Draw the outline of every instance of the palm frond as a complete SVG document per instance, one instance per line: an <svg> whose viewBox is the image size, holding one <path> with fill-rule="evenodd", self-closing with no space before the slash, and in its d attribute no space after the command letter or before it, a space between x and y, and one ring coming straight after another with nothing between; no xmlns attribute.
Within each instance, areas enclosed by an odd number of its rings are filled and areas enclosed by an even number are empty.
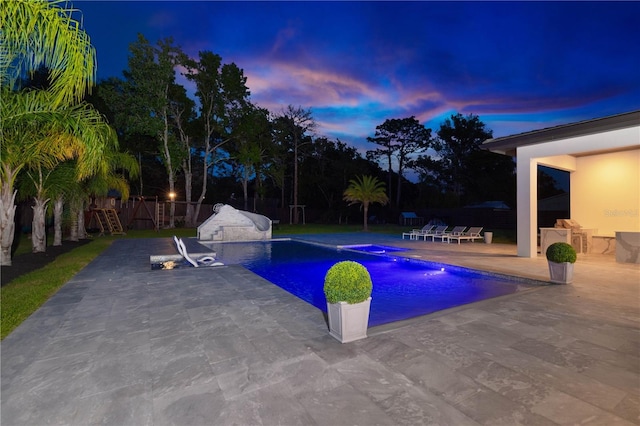
<svg viewBox="0 0 640 426"><path fill-rule="evenodd" d="M80 23L72 17L74 10L58 6L64 1L32 0L12 0L3 2L0 11L0 47L0 71L1 85L13 87L18 79L42 66L49 70L51 85L50 90L53 95L55 106L79 102L95 81L96 65L96 54L89 37L82 29Z"/></svg>
<svg viewBox="0 0 640 426"><path fill-rule="evenodd" d="M375 203L385 204L389 201L385 191L385 185L376 178L368 175L364 175L355 179L351 179L349 187L344 192L343 197L344 201L349 201L350 205L360 203L364 204Z"/></svg>

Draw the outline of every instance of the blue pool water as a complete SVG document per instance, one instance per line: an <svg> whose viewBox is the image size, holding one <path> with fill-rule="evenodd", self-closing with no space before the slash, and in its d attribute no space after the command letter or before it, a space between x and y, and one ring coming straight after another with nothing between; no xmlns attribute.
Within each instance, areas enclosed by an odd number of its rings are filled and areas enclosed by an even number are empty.
<svg viewBox="0 0 640 426"><path fill-rule="evenodd" d="M374 326L407 319L445 309L515 292L522 288L522 283L460 268L409 259L398 258L391 255L380 256L351 249L338 250L311 244L293 241L273 241L271 242L225 243L206 244L216 251L218 260L227 265L239 264L316 307L326 312L326 301L323 291L324 277L329 268L338 261L349 260L360 262L370 271L373 287L369 325Z"/></svg>
<svg viewBox="0 0 640 426"><path fill-rule="evenodd" d="M360 251L367 252L365 253L386 254L397 252L407 251L410 249L387 246L369 244L365 244L361 245L356 245L342 246L342 248Z"/></svg>

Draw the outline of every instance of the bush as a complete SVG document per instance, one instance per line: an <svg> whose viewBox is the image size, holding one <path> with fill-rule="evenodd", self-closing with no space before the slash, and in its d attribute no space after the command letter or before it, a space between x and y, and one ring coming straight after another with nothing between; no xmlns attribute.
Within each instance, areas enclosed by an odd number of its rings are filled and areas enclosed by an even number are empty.
<svg viewBox="0 0 640 426"><path fill-rule="evenodd" d="M547 260L557 263L575 263L577 258L576 252L574 248L569 244L564 242L557 242L552 244L547 248L546 252L546 256Z"/></svg>
<svg viewBox="0 0 640 426"><path fill-rule="evenodd" d="M359 303L366 300L370 297L372 290L372 283L370 275L368 271L362 264L352 261L343 261L335 264L329 269L325 277L324 288L324 292L328 303L337 303L342 301L351 304Z"/></svg>

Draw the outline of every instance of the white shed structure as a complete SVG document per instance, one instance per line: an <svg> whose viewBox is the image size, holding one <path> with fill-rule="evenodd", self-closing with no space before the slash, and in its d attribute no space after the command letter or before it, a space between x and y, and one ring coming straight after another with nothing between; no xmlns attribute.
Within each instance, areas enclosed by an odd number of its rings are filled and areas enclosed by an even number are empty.
<svg viewBox="0 0 640 426"><path fill-rule="evenodd" d="M608 117L572 123L485 141L482 148L498 153L515 157L517 165L517 254L521 257L536 257L538 228L537 219L537 174L538 164L570 172L570 206L571 218L582 226L593 231L594 240L599 239L603 243L620 245L619 237L627 238L624 242L625 250L640 251L640 139L640 110ZM623 247L616 247L619 252Z"/></svg>

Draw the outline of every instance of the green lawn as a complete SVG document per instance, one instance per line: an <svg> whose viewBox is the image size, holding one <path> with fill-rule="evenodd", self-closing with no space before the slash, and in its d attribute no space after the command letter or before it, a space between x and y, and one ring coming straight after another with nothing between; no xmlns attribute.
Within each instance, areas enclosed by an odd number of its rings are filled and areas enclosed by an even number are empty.
<svg viewBox="0 0 640 426"><path fill-rule="evenodd" d="M68 281L77 273L107 248L114 240L122 238L159 238L170 237L174 235L181 237L196 237L196 228L177 228L157 231L151 230L133 230L122 236L110 236L94 237L91 242L59 256L52 262L44 267L17 278L1 288L0 295L0 339L3 339L53 295ZM297 234L340 233L349 232L362 232L362 225L328 225L307 224L303 225L281 225L273 231L273 236ZM395 225L375 225L370 227L369 232L396 235L409 231L413 227L402 227ZM494 231L493 243L515 243L515 231L499 231ZM30 242L25 235L20 242L16 255L27 253L31 250Z"/></svg>

